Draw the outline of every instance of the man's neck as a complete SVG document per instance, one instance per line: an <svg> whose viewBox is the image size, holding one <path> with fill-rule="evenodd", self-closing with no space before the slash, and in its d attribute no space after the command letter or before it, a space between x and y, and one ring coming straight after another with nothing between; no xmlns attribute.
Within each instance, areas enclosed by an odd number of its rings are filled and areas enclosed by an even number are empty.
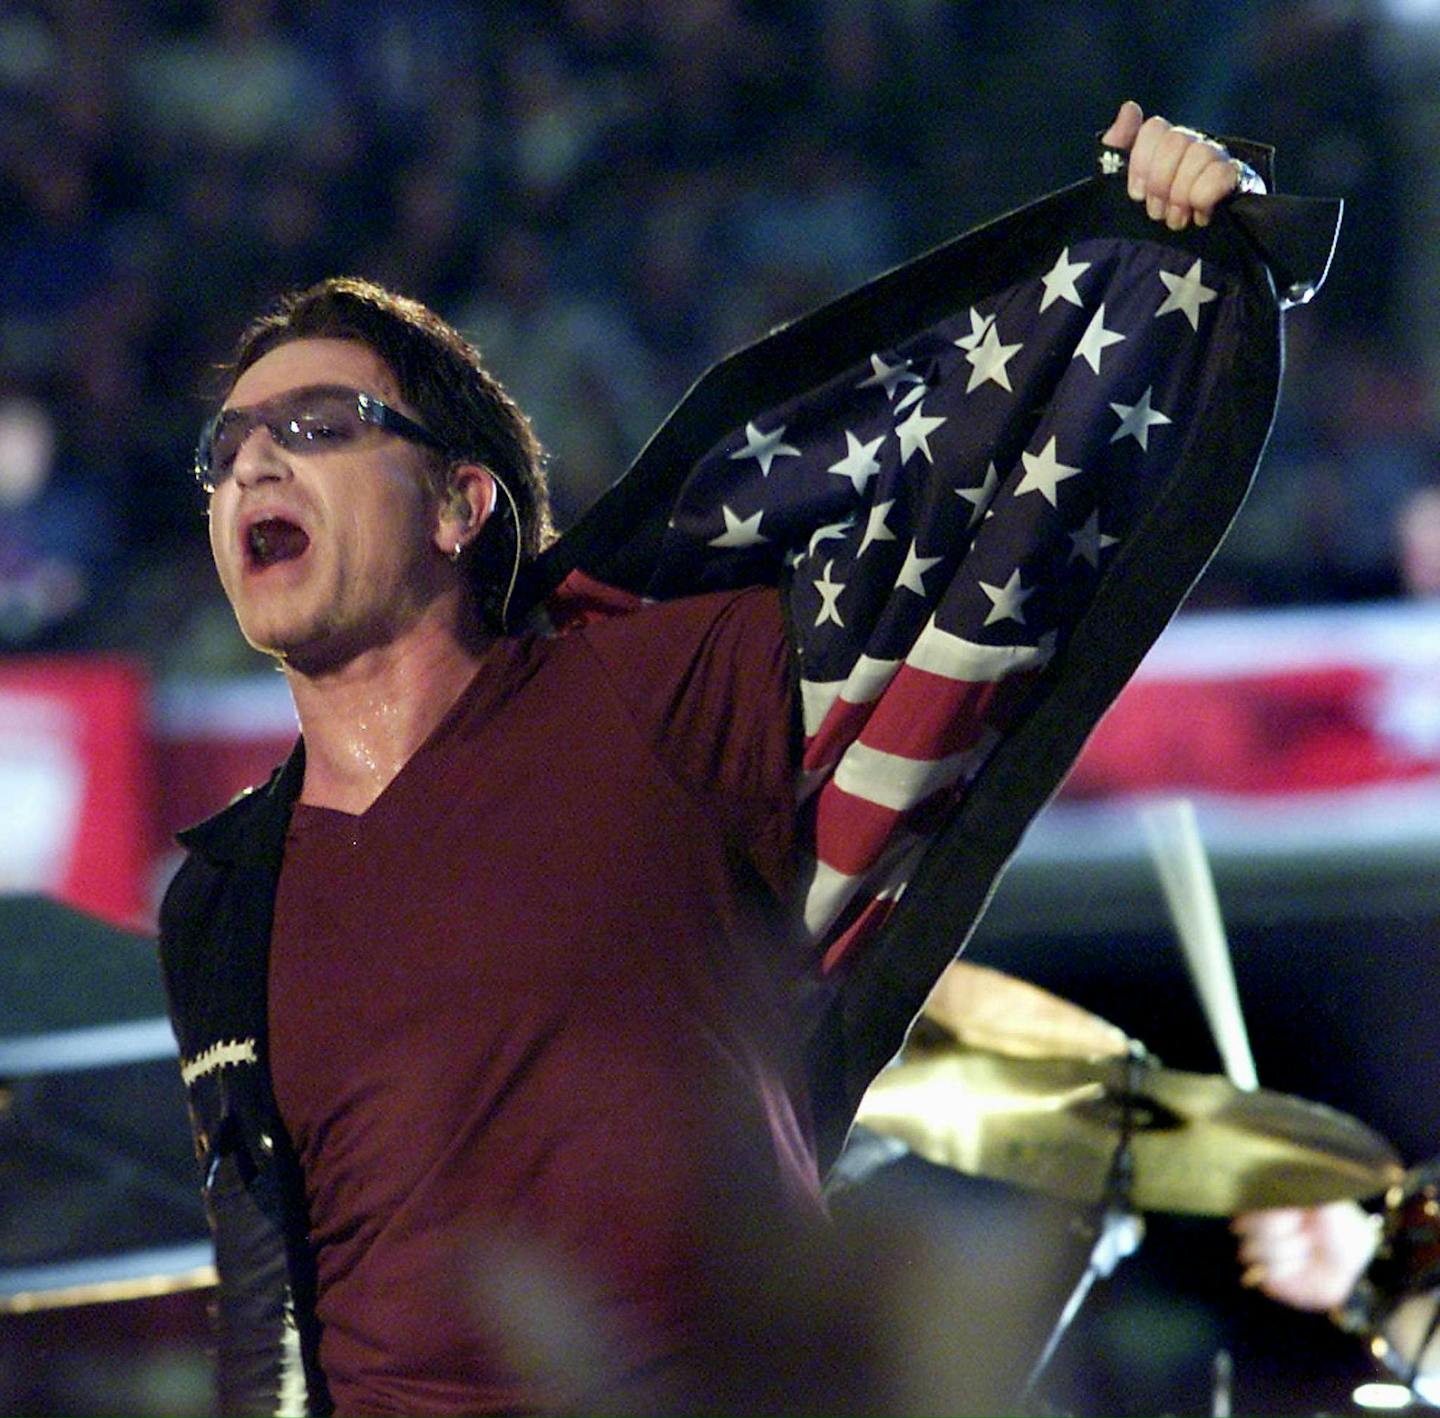
<svg viewBox="0 0 1440 1418"><path fill-rule="evenodd" d="M305 743L306 763L301 802L355 814L367 810L444 718L476 673L486 642L466 643L445 627L422 624L398 641L367 652L324 674L308 675L288 663L285 668Z"/></svg>

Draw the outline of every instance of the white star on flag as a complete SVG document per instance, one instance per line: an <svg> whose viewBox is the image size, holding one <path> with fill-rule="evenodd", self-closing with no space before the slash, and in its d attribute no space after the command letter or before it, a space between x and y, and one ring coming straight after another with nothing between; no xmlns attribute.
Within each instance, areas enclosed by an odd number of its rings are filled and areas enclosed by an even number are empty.
<svg viewBox="0 0 1440 1418"><path fill-rule="evenodd" d="M1102 174L1112 175L1120 171L1125 163L1124 157L1120 152L1106 149L1100 156L1099 163Z"/></svg>
<svg viewBox="0 0 1440 1418"><path fill-rule="evenodd" d="M983 624L988 625L1010 618L1024 625L1025 619L1022 609L1024 602L1034 593L1035 587L1022 588L1018 568L1011 573L1004 587L996 587L980 581L980 588L993 604Z"/></svg>
<svg viewBox="0 0 1440 1418"><path fill-rule="evenodd" d="M923 596L928 594L923 582L923 575L932 567L944 559L940 557L923 557L919 556L916 542L912 541L903 566L896 583L897 589L903 587Z"/></svg>
<svg viewBox="0 0 1440 1418"><path fill-rule="evenodd" d="M880 462L873 456L884 440L884 434L864 445L848 428L845 432L847 452L844 457L830 466L827 471L850 479L857 495L863 495L866 483L880 471Z"/></svg>
<svg viewBox="0 0 1440 1418"><path fill-rule="evenodd" d="M1075 358L1083 357L1098 376L1100 372L1101 357L1104 349L1111 345L1122 342L1127 338L1123 334L1105 328L1103 323L1104 307L1103 302L1096 311L1075 351Z"/></svg>
<svg viewBox="0 0 1440 1418"><path fill-rule="evenodd" d="M785 429L783 425L770 434L762 434L755 424L747 422L746 429L747 446L729 454L730 460L737 460L753 457L759 461L763 476L768 477L773 460L779 456L802 456L800 450L782 442Z"/></svg>
<svg viewBox="0 0 1440 1418"><path fill-rule="evenodd" d="M895 365L889 365L879 354L871 354L870 359L872 374L859 382L856 388L882 387L888 399L893 401L897 387L902 383L918 383L922 382L919 376L910 371L910 360L905 360Z"/></svg>
<svg viewBox="0 0 1440 1418"><path fill-rule="evenodd" d="M983 338L992 322L993 316L982 316L971 306L968 313L972 329L969 333L954 340L955 345L967 351L974 350Z"/></svg>
<svg viewBox="0 0 1440 1418"><path fill-rule="evenodd" d="M812 534L808 547L807 555L814 556L817 547L822 541L836 539L843 539L846 532L854 527L856 519L852 516L842 521L821 526Z"/></svg>
<svg viewBox="0 0 1440 1418"><path fill-rule="evenodd" d="M816 628L828 621L844 629L844 623L838 611L838 598L845 589L845 584L831 580L833 560L827 562L822 578L812 580L822 599L822 605L815 622Z"/></svg>
<svg viewBox="0 0 1440 1418"><path fill-rule="evenodd" d="M897 415L925 398L931 391L930 387L921 379L895 402L893 412Z"/></svg>
<svg viewBox="0 0 1440 1418"><path fill-rule="evenodd" d="M1056 491L1058 483L1082 472L1081 467L1065 465L1059 462L1056 449L1057 439L1053 434L1039 454L1022 452L1022 460L1026 471L1015 491L1017 497L1030 491L1039 491L1053 508L1058 506Z"/></svg>
<svg viewBox="0 0 1440 1418"><path fill-rule="evenodd" d="M971 503L973 510L967 524L967 530L971 529L983 518L993 499L998 486L999 479L995 465L992 460L988 466L984 480L979 487L970 489L960 488L953 489L957 495Z"/></svg>
<svg viewBox="0 0 1440 1418"><path fill-rule="evenodd" d="M724 548L743 548L765 543L768 539L759 534L759 525L764 511L758 511L750 517L742 519L727 505L722 505L722 513L725 524L725 532L707 542L709 546Z"/></svg>
<svg viewBox="0 0 1440 1418"><path fill-rule="evenodd" d="M1051 270L1042 278L1044 289L1039 308L1043 312L1057 299L1063 299L1079 308L1083 304L1076 287L1076 278L1091 266L1090 262L1070 262L1067 246L1062 251Z"/></svg>
<svg viewBox="0 0 1440 1418"><path fill-rule="evenodd" d="M964 393L970 393L987 381L993 381L1008 391L1013 392L1006 369L1007 362L1023 347L1021 343L1007 345L1000 342L997 325L992 322L985 329L983 338L979 346L968 351L965 358L974 366Z"/></svg>
<svg viewBox="0 0 1440 1418"><path fill-rule="evenodd" d="M1092 509L1089 517L1081 528L1068 534L1072 545L1070 559L1083 558L1094 568L1098 568L1101 551L1118 543L1118 538L1099 532L1099 509Z"/></svg>
<svg viewBox="0 0 1440 1418"><path fill-rule="evenodd" d="M871 506L866 528L856 556L860 557L873 542L896 540L895 534L890 530L887 524L888 513L894 505L894 498Z"/></svg>
<svg viewBox="0 0 1440 1418"><path fill-rule="evenodd" d="M943 416L932 417L923 414L923 404L917 404L912 412L896 429L900 442L901 466L906 465L917 449L923 452L927 461L933 464L934 460L928 444L928 435L946 422L947 418Z"/></svg>
<svg viewBox="0 0 1440 1418"><path fill-rule="evenodd" d="M1151 426L1168 424L1172 421L1168 416L1150 407L1152 387L1148 387L1138 403L1130 406L1111 402L1110 407L1121 419L1121 423L1109 441L1113 443L1126 436L1133 436L1143 449L1148 451L1148 433Z"/></svg>
<svg viewBox="0 0 1440 1418"><path fill-rule="evenodd" d="M1217 299L1217 291L1204 285L1201 280L1202 264L1201 259L1196 259L1189 271L1182 277L1161 269L1159 275L1169 293L1156 312L1156 318L1178 310L1186 316L1194 329L1198 331L1200 306Z"/></svg>

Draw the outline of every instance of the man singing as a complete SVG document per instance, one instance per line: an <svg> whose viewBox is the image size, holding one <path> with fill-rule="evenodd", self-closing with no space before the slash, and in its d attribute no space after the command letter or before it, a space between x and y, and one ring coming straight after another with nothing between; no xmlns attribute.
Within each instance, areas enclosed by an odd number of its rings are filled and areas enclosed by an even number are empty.
<svg viewBox="0 0 1440 1418"><path fill-rule="evenodd" d="M545 1404L484 1302L484 1267L498 1237L574 1287L605 1360L585 1403L615 1410L704 1404L693 1384L709 1275L743 1253L825 1226L798 1000L813 969L797 917L798 691L788 616L773 586L713 591L584 621L563 634L515 633L507 614L518 576L550 538L540 453L527 423L462 339L428 310L363 282L338 279L286 299L242 336L228 392L197 448L216 569L247 640L278 660L294 699L301 739L275 779L183 837L189 853L161 911L162 954L217 1246L220 1404L225 1411L476 1414L533 1410ZM1103 141L1128 156L1128 193L1169 230L1207 223L1238 177L1223 149L1125 104Z"/></svg>

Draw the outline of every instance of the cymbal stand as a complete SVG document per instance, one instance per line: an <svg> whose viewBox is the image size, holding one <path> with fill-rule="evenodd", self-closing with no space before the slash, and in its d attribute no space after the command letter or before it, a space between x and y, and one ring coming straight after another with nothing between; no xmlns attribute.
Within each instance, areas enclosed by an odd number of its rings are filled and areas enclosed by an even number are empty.
<svg viewBox="0 0 1440 1418"><path fill-rule="evenodd" d="M1141 1043L1132 1040L1125 1062L1125 1082L1120 1101L1119 1138L1107 1177L1095 1239L1087 1266L1063 1308L1021 1392L1020 1401L1026 1412L1040 1412L1031 1406L1040 1381L1056 1353L1060 1343L1097 1279L1108 1278L1123 1259L1137 1251L1144 1234L1144 1221L1131 1204L1134 1174L1133 1133L1141 1071L1147 1066L1148 1055Z"/></svg>

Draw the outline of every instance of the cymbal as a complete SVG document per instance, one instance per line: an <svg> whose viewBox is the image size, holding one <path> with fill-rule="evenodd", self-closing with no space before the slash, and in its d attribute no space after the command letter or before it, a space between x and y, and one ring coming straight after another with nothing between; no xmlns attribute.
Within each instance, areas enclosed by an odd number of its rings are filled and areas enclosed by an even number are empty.
<svg viewBox="0 0 1440 1418"><path fill-rule="evenodd" d="M923 1017L942 1028L962 1045L1015 1057L1049 1057L1090 1058L1127 1055L1131 1042L1121 1029L1029 982L990 968L959 959L946 968L923 1009Z"/></svg>
<svg viewBox="0 0 1440 1418"><path fill-rule="evenodd" d="M1379 1194L1404 1174L1398 1156L1385 1140L1355 1120L1325 1106L1273 1092L1240 1090L1221 1077L1180 1072L1144 1061L1132 1066L1126 1059L1018 1058L948 1044L933 1048L910 1048L870 1086L856 1118L868 1128L900 1140L923 1158L968 1174L1005 1181L1068 1200L1096 1205L1107 1197L1107 1180L1120 1145L1128 1106L1132 1168L1128 1200L1137 1210L1219 1216L1275 1205L1306 1205Z"/></svg>

